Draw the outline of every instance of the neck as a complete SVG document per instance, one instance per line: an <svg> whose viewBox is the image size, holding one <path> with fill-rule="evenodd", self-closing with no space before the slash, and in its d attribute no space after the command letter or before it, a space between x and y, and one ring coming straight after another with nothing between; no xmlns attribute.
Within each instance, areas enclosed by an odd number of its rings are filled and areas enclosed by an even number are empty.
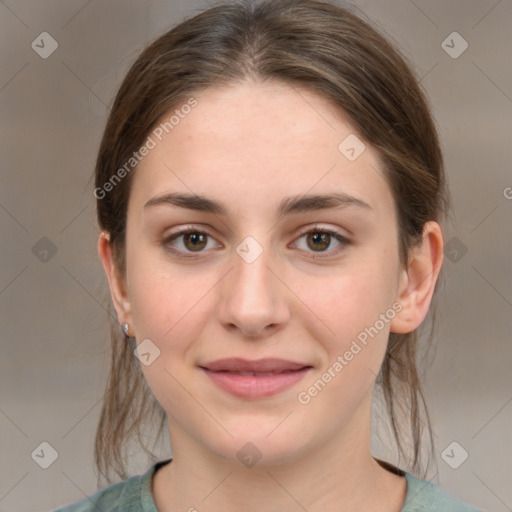
<svg viewBox="0 0 512 512"><path fill-rule="evenodd" d="M309 512L330 511L345 512L361 509L388 512L400 512L405 499L406 489L405 478L394 474L383 468L370 454L370 424L358 421L303 454L283 463L268 465L258 464L248 468L220 456L205 448L174 424L168 423L173 447L173 460L156 473L153 484L153 494L159 512L173 512L179 510L195 510L232 512L243 510L249 512L258 511L264 508L266 512L276 512L284 510L305 510ZM369 427L361 429L362 424Z"/></svg>

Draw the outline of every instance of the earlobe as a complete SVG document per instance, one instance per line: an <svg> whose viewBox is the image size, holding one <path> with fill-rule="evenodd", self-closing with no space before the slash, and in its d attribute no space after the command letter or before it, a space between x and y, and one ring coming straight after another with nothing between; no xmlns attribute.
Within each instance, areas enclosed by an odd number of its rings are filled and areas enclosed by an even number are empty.
<svg viewBox="0 0 512 512"><path fill-rule="evenodd" d="M98 240L98 253L104 269L108 282L113 303L115 309L120 323L132 323L131 312L131 306L127 295L125 283L123 278L119 273L113 258L112 246L110 240L109 233L102 231Z"/></svg>
<svg viewBox="0 0 512 512"><path fill-rule="evenodd" d="M427 314L435 290L435 286L440 272L443 260L443 240L441 228L437 222L429 221L424 225L421 243L411 249L408 267L402 270L400 280L397 300L402 304L402 309L391 322L390 331L396 333L408 333L417 328L423 321Z"/></svg>

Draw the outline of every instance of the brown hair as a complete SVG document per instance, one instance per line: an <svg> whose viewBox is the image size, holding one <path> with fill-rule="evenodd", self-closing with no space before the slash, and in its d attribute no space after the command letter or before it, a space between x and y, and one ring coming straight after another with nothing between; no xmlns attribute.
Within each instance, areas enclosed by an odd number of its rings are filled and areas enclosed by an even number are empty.
<svg viewBox="0 0 512 512"><path fill-rule="evenodd" d="M109 233L116 265L121 275L125 275L126 265L124 247L130 186L135 168L101 196L97 193L142 145L155 124L166 114L205 88L249 80L277 80L308 89L329 100L346 114L360 135L377 150L394 197L398 220L400 259L403 266L408 262L409 249L421 240L424 224L447 212L448 202L441 151L434 123L419 81L405 60L382 35L358 15L331 2L310 0L267 0L256 2L247 1L217 5L189 18L155 40L143 50L125 77L114 101L99 149L95 172L98 223L101 229ZM148 389L139 364L117 323L111 326L112 361L95 442L95 468L110 482L109 472L113 469L122 479L126 478L124 451L128 440L135 436L146 452L150 454L141 438L141 427L147 421L154 425L155 414L160 420L159 436L166 421L166 414ZM432 433L417 366L417 335L415 331L407 334L391 333L378 382L381 387L400 457L409 458L408 469L417 474L421 467L421 440L424 424L430 440L429 451L433 449ZM412 456L407 455L404 442L407 430L412 443Z"/></svg>

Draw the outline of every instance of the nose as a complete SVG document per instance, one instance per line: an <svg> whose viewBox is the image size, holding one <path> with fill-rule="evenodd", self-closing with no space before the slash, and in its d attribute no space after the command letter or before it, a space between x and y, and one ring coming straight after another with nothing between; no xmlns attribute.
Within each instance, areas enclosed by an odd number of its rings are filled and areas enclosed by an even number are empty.
<svg viewBox="0 0 512 512"><path fill-rule="evenodd" d="M269 251L264 250L255 261L249 262L233 251L233 268L223 280L220 290L221 295L218 310L219 319L222 325L230 331L239 330L244 337L251 338L264 338L283 328L289 319L290 313L287 301L286 287L268 256Z"/></svg>

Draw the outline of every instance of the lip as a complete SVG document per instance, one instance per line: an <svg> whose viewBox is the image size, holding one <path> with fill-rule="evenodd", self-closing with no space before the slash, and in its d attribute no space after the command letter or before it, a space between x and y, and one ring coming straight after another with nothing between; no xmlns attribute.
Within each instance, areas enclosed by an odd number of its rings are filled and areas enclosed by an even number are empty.
<svg viewBox="0 0 512 512"><path fill-rule="evenodd" d="M245 372L256 372L260 373L273 372L278 372L300 370L300 369L310 365L303 363L276 358L265 358L257 360L249 360L241 358L226 358L199 365L202 367L214 371Z"/></svg>
<svg viewBox="0 0 512 512"><path fill-rule="evenodd" d="M221 389L237 397L253 399L271 396L284 391L300 381L312 367L306 364L277 358L268 358L252 361L239 358L229 358L214 361L200 366L209 378Z"/></svg>

